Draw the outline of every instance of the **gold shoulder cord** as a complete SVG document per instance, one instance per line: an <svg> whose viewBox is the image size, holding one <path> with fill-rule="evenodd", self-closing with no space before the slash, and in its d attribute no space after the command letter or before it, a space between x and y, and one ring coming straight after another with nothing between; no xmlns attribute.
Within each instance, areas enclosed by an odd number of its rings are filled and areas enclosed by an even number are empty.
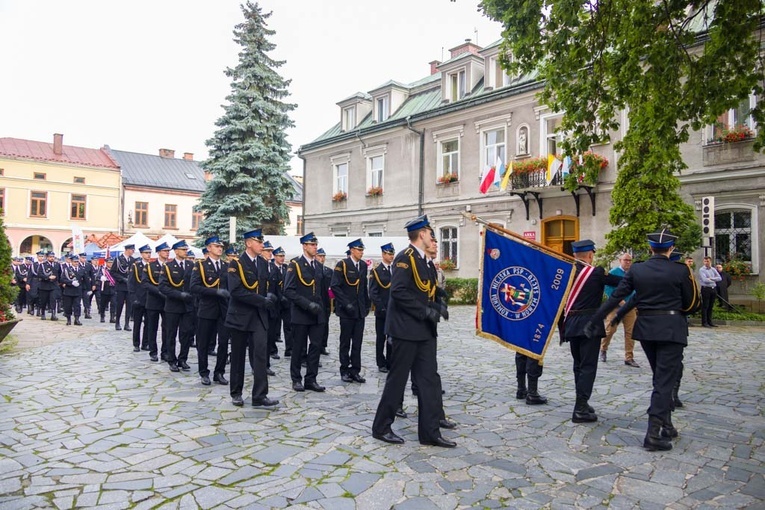
<svg viewBox="0 0 765 510"><path fill-rule="evenodd" d="M311 287L314 296L316 292L315 289L315 278L309 283L303 279L301 269L300 271L299 259L293 259L292 262L294 263L298 278L302 284L306 287Z"/></svg>
<svg viewBox="0 0 765 510"><path fill-rule="evenodd" d="M256 279L253 285L249 284L248 283L245 276L243 271L243 267L240 261L236 260L238 267L240 278L244 287L249 290L254 290L258 288L259 282L256 274Z"/></svg>
<svg viewBox="0 0 765 510"><path fill-rule="evenodd" d="M436 287L429 281L425 282L420 279L416 266L415 260L412 254L413 253L409 253L410 262L412 266L413 276L415 283L419 290L427 294L429 299L434 302L435 296Z"/></svg>
<svg viewBox="0 0 765 510"><path fill-rule="evenodd" d="M185 280L181 280L180 283L175 283L172 278L170 270L167 263L166 265L165 263L165 271L169 282L171 286L175 288L179 288L183 286Z"/></svg>
<svg viewBox="0 0 765 510"><path fill-rule="evenodd" d="M202 260L200 260L199 262L198 260L200 274L201 276L201 280L205 287L209 288L218 287L220 282L220 277L212 283L211 284L207 284Z"/></svg>
<svg viewBox="0 0 765 510"><path fill-rule="evenodd" d="M158 281L155 281L152 274L152 270L150 264L147 268L147 273L150 281L154 286L158 286Z"/></svg>
<svg viewBox="0 0 765 510"><path fill-rule="evenodd" d="M383 284L380 279L378 275L377 270L379 267L379 265L372 270L372 272L378 285L383 289L388 289L391 285L390 281L387 285Z"/></svg>
<svg viewBox="0 0 765 510"><path fill-rule="evenodd" d="M688 268L689 276L688 276L692 283L693 287L693 299L690 304L687 308L680 310L684 312L689 311L693 309L697 306L697 302L699 298L699 292L698 285L690 268Z"/></svg>
<svg viewBox="0 0 765 510"><path fill-rule="evenodd" d="M136 279L139 283L141 283L141 279L138 271L137 264L133 264L133 269Z"/></svg>
<svg viewBox="0 0 765 510"><path fill-rule="evenodd" d="M357 286L359 285L360 277L361 276L357 277L357 279L355 283L351 283L348 279L347 274L347 265L345 261L345 260L342 261L343 265L343 269L344 277L347 285L352 287Z"/></svg>

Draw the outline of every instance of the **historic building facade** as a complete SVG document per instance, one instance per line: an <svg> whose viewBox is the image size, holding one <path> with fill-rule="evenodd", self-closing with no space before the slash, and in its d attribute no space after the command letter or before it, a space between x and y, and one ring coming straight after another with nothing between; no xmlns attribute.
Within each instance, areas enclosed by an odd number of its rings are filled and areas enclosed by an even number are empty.
<svg viewBox="0 0 765 510"><path fill-rule="evenodd" d="M622 137L622 132L610 133L611 142L590 148L605 166L595 182L583 182L574 193L562 189L562 172L546 179L545 170L548 154L555 154L562 135L556 131L562 115L540 105L535 98L542 84L530 77L507 77L497 62L498 42L482 49L469 41L452 49L449 61L430 63L431 75L409 85L391 81L367 92L359 92L338 103L338 122L327 132L298 150L304 160L305 230L321 235L359 236L366 235L401 235L405 221L420 213L428 214L439 238L439 257L450 260L450 276L475 277L478 273L480 254L480 227L460 214L466 211L556 249L570 254L570 243L581 238L591 238L602 247L609 224L610 195L618 170L618 156L612 145ZM732 142L723 139L724 128L754 128L744 104L720 118L719 125L695 133L682 150L688 168L680 177L684 199L695 206L702 221L702 198L714 196L715 256L721 259L735 255L748 262L756 276L763 265L764 241L758 230L765 220L765 157L752 151L751 140ZM514 174L505 190L494 184L485 195L478 190L483 172L498 163L505 167L512 161Z"/></svg>

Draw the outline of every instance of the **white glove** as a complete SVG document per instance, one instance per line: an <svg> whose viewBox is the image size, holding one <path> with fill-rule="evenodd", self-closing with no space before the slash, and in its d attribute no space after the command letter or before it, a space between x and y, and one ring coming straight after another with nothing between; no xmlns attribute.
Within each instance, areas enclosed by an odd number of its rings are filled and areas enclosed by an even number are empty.
<svg viewBox="0 0 765 510"><path fill-rule="evenodd" d="M106 282L107 280L108 279L104 276L101 276L100 279L101 282Z"/></svg>
<svg viewBox="0 0 765 510"><path fill-rule="evenodd" d="M80 285L79 281L77 280L73 280L72 285L72 286L77 287L81 286Z"/></svg>

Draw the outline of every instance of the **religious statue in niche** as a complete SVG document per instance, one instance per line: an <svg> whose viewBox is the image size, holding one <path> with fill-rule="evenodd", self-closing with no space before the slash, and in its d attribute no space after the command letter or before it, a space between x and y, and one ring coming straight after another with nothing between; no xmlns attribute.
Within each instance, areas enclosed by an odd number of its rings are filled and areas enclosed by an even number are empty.
<svg viewBox="0 0 765 510"><path fill-rule="evenodd" d="M529 148L529 130L527 126L522 126L518 129L517 140L517 146L516 155L529 155Z"/></svg>

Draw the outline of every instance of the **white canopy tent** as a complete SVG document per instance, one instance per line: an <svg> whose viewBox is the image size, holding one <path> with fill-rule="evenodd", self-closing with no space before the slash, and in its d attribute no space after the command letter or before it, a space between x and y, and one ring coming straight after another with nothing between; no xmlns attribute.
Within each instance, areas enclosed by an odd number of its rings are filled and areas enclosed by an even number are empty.
<svg viewBox="0 0 765 510"><path fill-rule="evenodd" d="M381 260L381 246L392 242L397 252L409 245L408 237L396 236L386 237L360 237L365 247L364 259L368 262L377 262ZM317 236L319 248L323 248L327 257L326 263L332 268L337 261L346 257L347 244L357 238L351 237ZM302 246L300 242L300 236L278 236L268 235L264 238L272 243L274 248L281 247L285 250L287 260L302 254Z"/></svg>

